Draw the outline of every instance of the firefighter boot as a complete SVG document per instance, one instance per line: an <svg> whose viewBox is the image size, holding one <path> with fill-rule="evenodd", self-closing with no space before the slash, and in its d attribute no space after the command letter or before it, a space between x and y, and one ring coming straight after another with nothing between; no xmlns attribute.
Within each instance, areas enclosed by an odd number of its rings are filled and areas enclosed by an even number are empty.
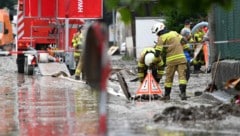
<svg viewBox="0 0 240 136"><path fill-rule="evenodd" d="M181 94L180 95L181 100L187 100L186 91L186 85L180 84L179 86Z"/></svg>
<svg viewBox="0 0 240 136"><path fill-rule="evenodd" d="M166 100L170 100L170 98L171 88L169 87L165 87L165 93L163 97L159 99L165 101Z"/></svg>
<svg viewBox="0 0 240 136"><path fill-rule="evenodd" d="M80 77L81 71L78 67L75 71L75 80L80 80Z"/></svg>

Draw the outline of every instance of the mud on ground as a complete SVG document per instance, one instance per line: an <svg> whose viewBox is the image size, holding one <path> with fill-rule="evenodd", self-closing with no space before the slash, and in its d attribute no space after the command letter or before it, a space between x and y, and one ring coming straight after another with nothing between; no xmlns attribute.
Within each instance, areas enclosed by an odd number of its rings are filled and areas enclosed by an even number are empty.
<svg viewBox="0 0 240 136"><path fill-rule="evenodd" d="M220 96L225 94L220 91L215 93L203 92L212 80L210 74L202 73L198 74L192 74L188 82L187 90L187 94L190 98L186 101L180 101L177 74L175 74L170 101L153 101L149 102L129 101L121 97L110 96L108 101L109 117L109 125L111 130L115 130L113 134L121 135L134 133L138 132L142 134L149 132L149 127L151 130L156 130L158 135L160 129L167 129L173 131L187 131L187 135L195 135L199 133L206 135L238 135L240 123L236 122L236 120L240 120L240 106L236 105L231 105L230 102L229 96ZM112 67L118 69L122 69L121 72L127 83L130 94L134 96L140 84L139 81L131 81L136 78L137 66L137 62L134 60L123 60L118 56L112 58ZM164 85L165 75L160 82L160 88L164 91ZM201 96L195 96L195 92L202 92ZM109 77L113 79L115 78L117 84L117 79L114 74ZM120 127L116 121L121 121L122 125ZM122 133L123 129L126 133ZM195 133L188 133L193 131ZM151 135L156 135L155 133Z"/></svg>

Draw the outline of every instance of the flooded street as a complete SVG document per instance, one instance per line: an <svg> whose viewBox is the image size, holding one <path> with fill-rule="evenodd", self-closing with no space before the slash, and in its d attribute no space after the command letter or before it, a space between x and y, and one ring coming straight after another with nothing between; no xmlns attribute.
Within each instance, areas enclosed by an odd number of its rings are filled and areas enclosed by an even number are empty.
<svg viewBox="0 0 240 136"><path fill-rule="evenodd" d="M0 96L1 116L0 135L5 136L39 136L37 135L46 136L66 136L97 135L98 131L97 97L96 92L92 91L86 85L69 82L67 82L63 79L58 78L54 78L50 76L43 76L39 75L29 76L17 73L14 57L1 57L0 66L1 66L0 75L1 82L0 83Z"/></svg>
<svg viewBox="0 0 240 136"><path fill-rule="evenodd" d="M48 76L43 76L36 74L33 76L22 75L17 73L16 65L14 56L0 56L0 100L1 114L0 118L1 122L0 127L0 136L91 136L98 135L98 97L96 91L91 90L88 85L80 83L68 81L65 79ZM195 96L194 92L204 90L211 79L209 74L200 74L191 76L187 90L187 94L190 98L186 101L181 101L179 97L179 92L177 82L175 78L173 90L171 94L171 100L167 102L161 101L147 101L143 102L137 101L128 101L125 97L108 94L108 136L163 136L167 135L176 136L237 136L240 132L240 113L239 106L237 107L229 104L229 96L222 100L216 99L219 94L211 94L205 93L199 96ZM131 76L126 74L125 77L131 94L134 95L139 86L139 82L130 82ZM113 66L126 67L134 64L132 62L128 65L119 62L114 61ZM160 83L161 89L163 89L164 76ZM119 84L116 80L114 83Z"/></svg>
<svg viewBox="0 0 240 136"><path fill-rule="evenodd" d="M192 74L187 87L187 96L189 96L188 101L180 101L177 74L174 80L170 101L161 101L157 100L153 101L132 101L128 102L125 98L114 96L110 97L108 107L109 105L109 114L108 118L109 122L109 136L123 136L127 135L136 136L157 136L155 135L164 136L238 136L240 133L240 107L236 105L231 105L230 102L231 96L221 91L217 91L212 93L203 92L205 90L207 86L211 81L211 74L199 73L201 74ZM135 95L140 85L139 81L133 82L131 74L124 72L122 72L128 86L131 95ZM116 62L119 67L130 69L133 71L128 65L124 65L124 61L113 60L113 66L116 66ZM164 88L164 81L165 77L160 82L160 86L163 91ZM196 92L202 92L202 95L195 95ZM133 63L127 63L131 65Z"/></svg>

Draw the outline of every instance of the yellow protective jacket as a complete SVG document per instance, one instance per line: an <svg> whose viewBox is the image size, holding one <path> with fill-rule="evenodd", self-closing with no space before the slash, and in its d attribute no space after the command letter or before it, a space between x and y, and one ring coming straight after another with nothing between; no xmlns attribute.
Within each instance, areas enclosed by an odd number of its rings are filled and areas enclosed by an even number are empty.
<svg viewBox="0 0 240 136"><path fill-rule="evenodd" d="M183 44L182 44L184 51L189 51L190 50L190 46L194 43L194 39L192 38L190 38L187 42L189 43Z"/></svg>
<svg viewBox="0 0 240 136"><path fill-rule="evenodd" d="M144 75L147 74L144 72L147 72L148 66L145 65L144 59L146 54L149 53L154 53L155 55L155 49L152 47L147 47L149 48L144 48L141 53L140 56L138 63L138 76L140 79L140 81L144 79ZM155 57L154 60L154 62L153 62L156 67L157 65L157 75L160 79L164 73L164 68L163 66L164 64L162 60L161 56L157 57Z"/></svg>
<svg viewBox="0 0 240 136"><path fill-rule="evenodd" d="M74 57L79 57L82 49L83 38L82 33L76 32L78 33L75 33L72 40L72 44L75 51L74 52Z"/></svg>
<svg viewBox="0 0 240 136"><path fill-rule="evenodd" d="M205 32L204 31L200 29L201 30L197 31L194 35L194 38L196 42L202 42L203 38L205 34Z"/></svg>
<svg viewBox="0 0 240 136"><path fill-rule="evenodd" d="M166 65L175 65L187 62L183 51L183 47L180 42L182 38L182 36L178 33L175 31L172 31L168 32L159 36L158 39L157 46L156 44L155 49L161 52L166 54L166 58L164 58L166 62Z"/></svg>

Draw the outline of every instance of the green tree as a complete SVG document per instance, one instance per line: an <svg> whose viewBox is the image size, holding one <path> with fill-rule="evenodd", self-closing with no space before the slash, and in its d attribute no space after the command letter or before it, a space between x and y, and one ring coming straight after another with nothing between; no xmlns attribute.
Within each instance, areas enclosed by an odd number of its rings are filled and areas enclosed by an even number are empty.
<svg viewBox="0 0 240 136"><path fill-rule="evenodd" d="M162 11L164 16L166 20L166 24L171 30L175 30L179 32L184 26L184 23L186 19L189 19L193 24L194 25L201 21L207 21L207 13L208 15L207 11L197 12L190 12L188 13L182 12L176 9L166 9Z"/></svg>
<svg viewBox="0 0 240 136"><path fill-rule="evenodd" d="M18 4L17 3L17 0L1 0L0 4L0 8L5 8L6 7L10 10L14 10L14 5Z"/></svg>
<svg viewBox="0 0 240 136"><path fill-rule="evenodd" d="M16 13L16 9L15 11L14 7L17 3L17 0L1 0L0 5L0 9L7 8L10 10L10 20L13 20L13 15L17 14Z"/></svg>
<svg viewBox="0 0 240 136"><path fill-rule="evenodd" d="M231 9L232 5L232 0L197 0L199 1L193 0L109 0L105 2L105 6L106 6L108 10L110 10L114 9L120 12L122 16L122 20L126 23L130 23L132 15L132 13L137 16L160 16L165 17L167 23L166 25L171 29L175 30L179 30L183 25L185 19L189 19L196 22L206 17L209 10L212 4L217 4L224 8L225 9Z"/></svg>

